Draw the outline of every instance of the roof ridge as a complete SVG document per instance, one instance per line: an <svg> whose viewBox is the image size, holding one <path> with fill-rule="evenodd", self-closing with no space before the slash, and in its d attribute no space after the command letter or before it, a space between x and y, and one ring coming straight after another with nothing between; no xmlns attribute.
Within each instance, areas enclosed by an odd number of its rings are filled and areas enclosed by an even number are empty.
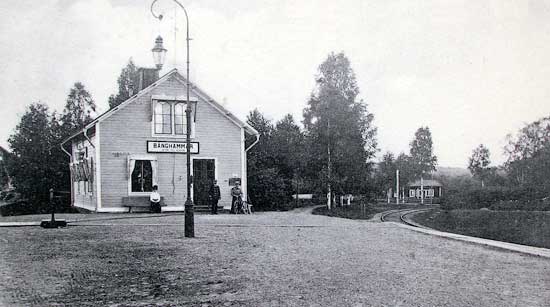
<svg viewBox="0 0 550 307"><path fill-rule="evenodd" d="M200 96L202 96L205 101L213 106L221 113L238 126L246 129L250 134L259 135L259 132L246 122L241 120L203 91L203 90L180 74L177 68L173 68L157 80L145 88L139 91L135 94L115 107L111 108L98 116L84 127L64 140L61 145L65 144L66 142L82 133L86 130L92 127L97 123L104 119L108 118L112 114L123 108L130 103L154 89L158 85L168 80L171 76L175 75L178 79L180 78L189 83L190 89Z"/></svg>

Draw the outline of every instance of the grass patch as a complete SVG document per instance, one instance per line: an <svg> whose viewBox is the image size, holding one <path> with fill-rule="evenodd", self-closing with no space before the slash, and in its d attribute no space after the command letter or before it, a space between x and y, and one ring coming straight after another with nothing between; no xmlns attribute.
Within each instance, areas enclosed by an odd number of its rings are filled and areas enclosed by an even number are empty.
<svg viewBox="0 0 550 307"><path fill-rule="evenodd" d="M336 207L330 210L325 206L320 207L316 208L312 211L312 214L317 215L324 215L334 217L338 217L352 219L369 219L373 217L377 212L371 205L367 205L363 208L358 205L353 205L355 206Z"/></svg>
<svg viewBox="0 0 550 307"><path fill-rule="evenodd" d="M438 230L489 239L538 247L550 248L550 213L538 211L501 211L479 210L455 210L447 211L435 209L430 211L419 213L412 216L413 220L422 225Z"/></svg>

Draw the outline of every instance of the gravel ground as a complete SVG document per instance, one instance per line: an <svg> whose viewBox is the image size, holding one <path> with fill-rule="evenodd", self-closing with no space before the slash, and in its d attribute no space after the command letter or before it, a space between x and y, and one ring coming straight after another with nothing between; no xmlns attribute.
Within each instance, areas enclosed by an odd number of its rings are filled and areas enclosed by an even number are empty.
<svg viewBox="0 0 550 307"><path fill-rule="evenodd" d="M276 213L258 213L250 216L216 215L196 215L196 239L183 238L183 215L142 218L84 221L64 229L46 230L36 227L0 228L0 304L7 306L546 306L550 305L550 260L497 250L423 234L401 228L391 223L378 223L310 215L307 211Z"/></svg>

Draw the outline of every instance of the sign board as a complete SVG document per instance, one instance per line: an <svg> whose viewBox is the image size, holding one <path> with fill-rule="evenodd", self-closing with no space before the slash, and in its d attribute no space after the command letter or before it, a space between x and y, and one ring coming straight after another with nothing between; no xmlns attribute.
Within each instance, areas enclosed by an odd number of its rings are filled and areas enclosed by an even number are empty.
<svg viewBox="0 0 550 307"><path fill-rule="evenodd" d="M183 154L187 153L187 149L186 142L181 142L159 141L147 141L147 152L152 153L179 153ZM199 154L199 142L190 142L190 154Z"/></svg>
<svg viewBox="0 0 550 307"><path fill-rule="evenodd" d="M240 186L241 182L241 178L233 177L235 178L229 178L229 185L231 186L235 186L238 182Z"/></svg>

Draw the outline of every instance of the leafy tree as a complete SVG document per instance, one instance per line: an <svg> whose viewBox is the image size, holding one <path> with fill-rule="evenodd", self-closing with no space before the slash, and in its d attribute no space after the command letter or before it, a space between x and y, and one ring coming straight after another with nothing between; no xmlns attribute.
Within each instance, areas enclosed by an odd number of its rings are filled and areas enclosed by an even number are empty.
<svg viewBox="0 0 550 307"><path fill-rule="evenodd" d="M138 70L131 57L127 65L122 69L117 81L118 85L118 93L110 95L108 100L110 109L114 108L131 97L131 93L137 84L133 84L137 78L138 74Z"/></svg>
<svg viewBox="0 0 550 307"><path fill-rule="evenodd" d="M261 167L273 167L275 160L272 148L272 140L271 140L274 128L272 122L263 115L259 110L255 109L247 115L247 123L256 129L260 134L259 142L256 144L248 154L247 158L249 162L249 168ZM247 136L247 146L253 143L256 139L252 136Z"/></svg>
<svg viewBox="0 0 550 307"><path fill-rule="evenodd" d="M66 190L69 181L62 171L67 168L65 163L62 169L59 164L60 158L59 139L55 130L62 131L57 126L57 119L55 114L50 114L48 108L45 104L36 103L29 106L16 128L15 133L11 135L8 141L12 150L12 154L9 165L9 173L13 178L15 186L20 193L34 204L38 206L45 204L48 200L50 188ZM47 206L41 208L47 210Z"/></svg>
<svg viewBox="0 0 550 307"><path fill-rule="evenodd" d="M507 163L532 157L539 151L550 146L550 115L549 117L545 117L531 123L520 129L515 137L511 135L507 135L507 144L504 149L507 156Z"/></svg>
<svg viewBox="0 0 550 307"><path fill-rule="evenodd" d="M10 178L9 173L7 170L10 156L10 153L6 150L0 146L0 190L1 190L6 187L7 187L10 182Z"/></svg>
<svg viewBox="0 0 550 307"><path fill-rule="evenodd" d="M386 152L383 156L382 160L379 164L378 169L376 174L379 192L385 192L389 189L394 187L395 185L396 163L395 159L394 154L390 152Z"/></svg>
<svg viewBox="0 0 550 307"><path fill-rule="evenodd" d="M544 185L549 185L548 176L540 173L546 171L550 161L548 155L550 151L550 117L544 117L527 125L518 131L517 136L507 135L507 144L504 149L507 156L507 160L504 165L512 184L529 185L535 184Z"/></svg>
<svg viewBox="0 0 550 307"><path fill-rule="evenodd" d="M68 95L61 119L64 130L68 133L70 133L82 128L93 120L93 115L95 115L96 105L89 92L87 91L82 83L76 82Z"/></svg>
<svg viewBox="0 0 550 307"><path fill-rule="evenodd" d="M276 160L272 142L272 136L274 128L270 120L266 119L256 108L247 116L247 122L260 133L260 137L259 142L247 153L248 189L248 198L258 210L275 210L279 206L286 201L287 194L285 190L285 183L276 166ZM249 136L247 142L247 146L254 142L255 138Z"/></svg>
<svg viewBox="0 0 550 307"><path fill-rule="evenodd" d="M272 136L273 142L276 149L275 154L282 175L286 178L292 178L296 176L303 167L303 163L305 159L303 150L304 142L304 137L300 128L296 123L292 115L288 114L276 123Z"/></svg>
<svg viewBox="0 0 550 307"><path fill-rule="evenodd" d="M316 181L319 190L325 192L329 190L341 193L358 193L363 192L369 172L367 161L373 157L376 151L376 128L372 125L373 115L367 111L367 105L362 101L357 99L359 92L354 73L347 57L342 53L335 54L331 53L325 61L319 66L319 71L316 80L316 86L303 112L305 133L307 139L309 176Z"/></svg>
<svg viewBox="0 0 550 307"><path fill-rule="evenodd" d="M414 165L412 164L410 156L409 156L404 153L400 153L396 159L395 162L396 167L400 172L400 186L404 186L406 185L414 179Z"/></svg>
<svg viewBox="0 0 550 307"><path fill-rule="evenodd" d="M431 133L428 127L420 127L415 133L415 137L410 144L410 162L414 172L414 178L422 178L426 173L430 173L436 170L437 161L437 157L433 153L433 144L432 140Z"/></svg>
<svg viewBox="0 0 550 307"><path fill-rule="evenodd" d="M481 143L478 147L473 150L472 155L469 160L468 168L474 177L475 178L481 181L481 185L483 188L485 184L484 182L489 174L490 168L489 169L490 159L490 154L489 149L482 144Z"/></svg>

